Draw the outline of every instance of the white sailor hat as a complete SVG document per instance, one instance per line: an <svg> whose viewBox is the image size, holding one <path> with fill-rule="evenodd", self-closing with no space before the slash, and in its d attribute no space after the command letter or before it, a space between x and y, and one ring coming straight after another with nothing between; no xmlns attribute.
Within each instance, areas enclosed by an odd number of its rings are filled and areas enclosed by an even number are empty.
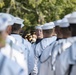
<svg viewBox="0 0 76 75"><path fill-rule="evenodd" d="M55 27L54 22L49 22L51 23L46 23L42 26L42 30L54 29L53 28Z"/></svg>
<svg viewBox="0 0 76 75"><path fill-rule="evenodd" d="M15 17L15 22L14 23L22 25L21 26L21 28L25 25L23 24L24 20L18 17Z"/></svg>
<svg viewBox="0 0 76 75"><path fill-rule="evenodd" d="M39 29L42 30L42 26L44 25L39 25L35 27L35 29Z"/></svg>
<svg viewBox="0 0 76 75"><path fill-rule="evenodd" d="M21 27L21 28L25 26L24 25L22 22Z"/></svg>
<svg viewBox="0 0 76 75"><path fill-rule="evenodd" d="M69 27L69 23L67 18L63 18L59 26L59 27L63 27L61 28L65 27Z"/></svg>
<svg viewBox="0 0 76 75"><path fill-rule="evenodd" d="M14 23L14 16L13 16L10 14L5 13L1 13L0 16L1 19L5 21L7 21L7 25L13 25Z"/></svg>
<svg viewBox="0 0 76 75"><path fill-rule="evenodd" d="M65 14L64 18L69 18L71 15L71 13L66 15Z"/></svg>
<svg viewBox="0 0 76 75"><path fill-rule="evenodd" d="M69 23L76 23L76 12L73 12L68 19Z"/></svg>
<svg viewBox="0 0 76 75"><path fill-rule="evenodd" d="M2 31L6 30L7 26L7 22L6 22L0 18L0 31Z"/></svg>
<svg viewBox="0 0 76 75"><path fill-rule="evenodd" d="M54 21L55 26L59 26L62 20L56 20L58 21Z"/></svg>

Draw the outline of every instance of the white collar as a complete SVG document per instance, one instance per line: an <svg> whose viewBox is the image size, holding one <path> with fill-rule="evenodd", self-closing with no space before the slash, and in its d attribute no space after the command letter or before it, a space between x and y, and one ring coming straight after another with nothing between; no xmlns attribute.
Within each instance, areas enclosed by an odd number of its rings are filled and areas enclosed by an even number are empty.
<svg viewBox="0 0 76 75"><path fill-rule="evenodd" d="M19 34L11 34L11 36L16 36L21 37Z"/></svg>
<svg viewBox="0 0 76 75"><path fill-rule="evenodd" d="M45 38L41 41L41 45L44 50L47 46L49 46L52 42L56 41L57 37L55 36L53 36L49 38Z"/></svg>
<svg viewBox="0 0 76 75"><path fill-rule="evenodd" d="M74 37L67 38L67 42L68 41L72 43L76 41L76 36Z"/></svg>
<svg viewBox="0 0 76 75"><path fill-rule="evenodd" d="M9 35L8 35L6 39L6 42L9 43L11 42L9 41L15 42L15 38Z"/></svg>

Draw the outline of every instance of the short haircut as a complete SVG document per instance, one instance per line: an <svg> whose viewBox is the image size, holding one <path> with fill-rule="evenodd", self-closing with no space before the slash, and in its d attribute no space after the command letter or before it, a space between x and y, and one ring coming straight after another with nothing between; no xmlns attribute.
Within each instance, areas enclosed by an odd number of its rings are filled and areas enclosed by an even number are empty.
<svg viewBox="0 0 76 75"><path fill-rule="evenodd" d="M71 37L71 31L70 27L63 27L65 28L60 28L60 32L63 33L61 34L65 36L66 34L67 36L70 35Z"/></svg>
<svg viewBox="0 0 76 75"><path fill-rule="evenodd" d="M21 25L19 24L14 23L14 25L12 25L12 32L17 31L21 28Z"/></svg>
<svg viewBox="0 0 76 75"><path fill-rule="evenodd" d="M76 36L76 24L70 24L71 32L72 32L72 36Z"/></svg>
<svg viewBox="0 0 76 75"><path fill-rule="evenodd" d="M54 29L53 27L53 29L43 30L43 33L50 34L52 34Z"/></svg>

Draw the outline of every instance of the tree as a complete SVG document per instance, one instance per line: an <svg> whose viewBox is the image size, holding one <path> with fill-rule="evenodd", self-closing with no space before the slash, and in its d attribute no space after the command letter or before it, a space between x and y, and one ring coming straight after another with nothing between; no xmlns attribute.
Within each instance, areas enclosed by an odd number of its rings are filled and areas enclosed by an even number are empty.
<svg viewBox="0 0 76 75"><path fill-rule="evenodd" d="M72 12L76 10L76 0L0 0L0 11L2 12L6 12L12 14L12 15L22 17L20 18L24 19L25 23L24 21L25 27L22 29L26 30L25 29L29 31L35 28L33 27L36 26L38 24L43 24L47 22L55 21L55 20L63 18L64 16L65 15Z"/></svg>

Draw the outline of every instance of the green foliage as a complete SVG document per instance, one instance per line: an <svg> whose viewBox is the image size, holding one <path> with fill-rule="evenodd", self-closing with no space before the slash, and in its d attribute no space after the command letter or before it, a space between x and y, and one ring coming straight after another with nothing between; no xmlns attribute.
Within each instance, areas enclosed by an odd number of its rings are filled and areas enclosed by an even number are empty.
<svg viewBox="0 0 76 75"><path fill-rule="evenodd" d="M43 1L41 0L29 0L29 5L30 3L33 7L34 8L38 7L38 5Z"/></svg>
<svg viewBox="0 0 76 75"><path fill-rule="evenodd" d="M0 9L2 9L4 5L4 4L3 0L1 0L0 3Z"/></svg>
<svg viewBox="0 0 76 75"><path fill-rule="evenodd" d="M25 29L29 31L30 29L34 29L34 25L35 26L38 24L45 24L43 23L48 22L63 18L64 16L65 15L74 11L76 11L76 0L0 0L0 11L2 12L6 12L12 14L12 15L22 17L20 18L24 19L25 23L24 21L25 27L22 29Z"/></svg>

